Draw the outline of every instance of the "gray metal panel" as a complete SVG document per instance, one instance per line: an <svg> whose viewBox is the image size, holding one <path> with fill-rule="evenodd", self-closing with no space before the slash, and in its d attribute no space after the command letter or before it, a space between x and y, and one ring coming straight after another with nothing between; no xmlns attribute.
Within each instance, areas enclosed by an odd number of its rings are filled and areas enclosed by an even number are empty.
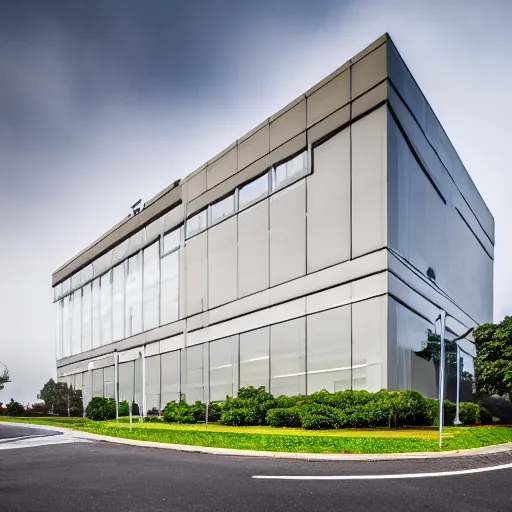
<svg viewBox="0 0 512 512"><path fill-rule="evenodd" d="M206 191L206 168L203 168L189 180L186 182L187 190L187 200L189 201L197 197L202 194Z"/></svg>
<svg viewBox="0 0 512 512"><path fill-rule="evenodd" d="M270 123L270 150L272 150L289 140L306 129L306 98Z"/></svg>
<svg viewBox="0 0 512 512"><path fill-rule="evenodd" d="M366 112L373 108L387 99L388 95L388 82L385 80L375 87L352 102L352 119L364 114Z"/></svg>
<svg viewBox="0 0 512 512"><path fill-rule="evenodd" d="M305 179L277 193L270 198L270 285L274 286L281 283L304 275L306 271L306 237L305 220L306 194Z"/></svg>
<svg viewBox="0 0 512 512"><path fill-rule="evenodd" d="M260 203L240 213L238 217L238 264L239 296L242 297L264 289L268 288L269 284L269 209L268 198Z"/></svg>
<svg viewBox="0 0 512 512"><path fill-rule="evenodd" d="M350 213L350 129L348 128L313 149L314 173L307 177L307 272L311 272L350 259L351 228Z"/></svg>
<svg viewBox="0 0 512 512"><path fill-rule="evenodd" d="M355 98L385 79L387 75L386 45L384 44L371 52L352 66L352 71L351 75L352 79L352 98Z"/></svg>
<svg viewBox="0 0 512 512"><path fill-rule="evenodd" d="M188 316L208 310L207 299L207 233L203 232L187 241L185 247L185 261L186 315Z"/></svg>
<svg viewBox="0 0 512 512"><path fill-rule="evenodd" d="M235 143L234 147L227 152L218 159L207 166L207 188L210 189L233 175L237 173L238 157L238 145Z"/></svg>
<svg viewBox="0 0 512 512"><path fill-rule="evenodd" d="M307 98L307 126L309 127L321 120L350 101L350 69L347 69L322 87L316 91Z"/></svg>
<svg viewBox="0 0 512 512"><path fill-rule="evenodd" d="M352 258L357 257L385 246L387 242L387 126L387 111L385 105L351 125L352 135Z"/></svg>
<svg viewBox="0 0 512 512"><path fill-rule="evenodd" d="M239 143L238 154L238 169L240 170L246 167L269 152L270 148L269 145L270 141L269 126L270 125L266 124L248 138Z"/></svg>
<svg viewBox="0 0 512 512"><path fill-rule="evenodd" d="M237 232L238 226L237 215L209 229L208 232L208 289L209 299L208 304L210 308L217 306L236 299L237 297Z"/></svg>
<svg viewBox="0 0 512 512"><path fill-rule="evenodd" d="M308 144L312 144L344 125L350 122L350 116L351 106L349 105L337 110L330 115L307 130L307 134Z"/></svg>

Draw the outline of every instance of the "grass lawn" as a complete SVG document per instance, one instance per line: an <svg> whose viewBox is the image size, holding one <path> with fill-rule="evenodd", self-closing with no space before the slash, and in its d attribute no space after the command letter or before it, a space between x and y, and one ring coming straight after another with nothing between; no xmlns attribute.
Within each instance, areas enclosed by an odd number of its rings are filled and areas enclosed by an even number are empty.
<svg viewBox="0 0 512 512"><path fill-rule="evenodd" d="M96 422L80 418L18 418L0 417L0 421L11 421L35 424L60 426L98 434L123 438L166 443L262 451L316 453L396 453L430 451L438 451L437 430L433 428L413 429L350 429L323 431L306 431L301 429L262 427L229 427L216 424L209 424L207 430L204 424L188 425L134 422L131 430L126 418L122 418L118 421ZM512 427L445 427L443 439L443 450L458 450L512 442Z"/></svg>

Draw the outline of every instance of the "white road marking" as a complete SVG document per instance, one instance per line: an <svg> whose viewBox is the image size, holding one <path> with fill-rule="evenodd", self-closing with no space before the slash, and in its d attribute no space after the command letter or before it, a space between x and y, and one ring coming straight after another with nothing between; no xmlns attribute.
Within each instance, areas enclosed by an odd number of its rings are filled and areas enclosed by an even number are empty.
<svg viewBox="0 0 512 512"><path fill-rule="evenodd" d="M91 441L74 436L71 434L64 434L62 435L40 436L32 436L25 438L15 438L3 440L0 444L0 450L5 450L23 448L27 448L39 446L43 446L63 444L76 443L91 442Z"/></svg>
<svg viewBox="0 0 512 512"><path fill-rule="evenodd" d="M257 475L253 475L252 478L256 479L279 480L376 480L399 479L425 478L434 477L440 477L464 475L488 472L512 468L512 463L502 465L479 468L456 471L433 472L427 473L398 474L376 475L352 475L318 476L293 476L277 475L273 476Z"/></svg>

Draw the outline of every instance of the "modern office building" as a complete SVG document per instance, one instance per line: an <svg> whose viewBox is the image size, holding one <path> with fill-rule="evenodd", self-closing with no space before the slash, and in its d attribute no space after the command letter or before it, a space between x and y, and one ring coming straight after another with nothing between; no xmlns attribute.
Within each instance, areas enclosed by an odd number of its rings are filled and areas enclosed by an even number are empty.
<svg viewBox="0 0 512 512"><path fill-rule="evenodd" d="M146 410L160 407L184 394L188 401L222 399L246 385L264 386L276 395L310 393L320 389L416 389L431 397L437 394L436 363L424 353L428 331L439 332L438 311L447 311L447 337L492 319L494 220L439 122L387 34L182 180L176 181L53 273L57 327L57 365L59 378L84 391L85 400L101 395L136 401ZM470 380L474 350L471 343L463 339L464 380Z"/></svg>

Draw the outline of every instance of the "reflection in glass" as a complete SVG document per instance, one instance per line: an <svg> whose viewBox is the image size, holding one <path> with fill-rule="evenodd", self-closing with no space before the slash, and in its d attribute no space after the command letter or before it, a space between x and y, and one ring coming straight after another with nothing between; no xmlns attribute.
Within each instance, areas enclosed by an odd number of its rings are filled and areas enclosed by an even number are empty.
<svg viewBox="0 0 512 512"><path fill-rule="evenodd" d="M186 224L186 236L187 238L207 228L207 210L205 209L198 213L187 219Z"/></svg>
<svg viewBox="0 0 512 512"><path fill-rule="evenodd" d="M145 371L146 383L146 407L148 412L160 411L160 355L155 356L147 357L145 360L146 367Z"/></svg>
<svg viewBox="0 0 512 512"><path fill-rule="evenodd" d="M78 290L73 293L72 307L71 314L71 355L75 355L81 353L81 290Z"/></svg>
<svg viewBox="0 0 512 512"><path fill-rule="evenodd" d="M256 387L264 386L267 391L270 389L269 346L270 335L269 328L264 328L240 334L240 388L245 387L250 385Z"/></svg>
<svg viewBox="0 0 512 512"><path fill-rule="evenodd" d="M264 175L248 183L239 189L239 210L250 204L268 195L268 173L265 173Z"/></svg>
<svg viewBox="0 0 512 512"><path fill-rule="evenodd" d="M85 285L82 289L82 329L81 336L82 348L82 352L86 351L91 350L92 346L92 287L91 283Z"/></svg>
<svg viewBox="0 0 512 512"><path fill-rule="evenodd" d="M177 402L180 400L181 386L181 350L177 350L171 352L165 353L161 355L161 399L162 409L168 402L173 401Z"/></svg>
<svg viewBox="0 0 512 512"><path fill-rule="evenodd" d="M111 271L101 277L100 284L100 305L101 327L101 343L103 346L112 342L112 287L113 271Z"/></svg>
<svg viewBox="0 0 512 512"><path fill-rule="evenodd" d="M238 336L232 336L232 337L221 339L210 343L210 401L225 400L226 396L233 396L237 394L238 360Z"/></svg>
<svg viewBox="0 0 512 512"><path fill-rule="evenodd" d="M187 402L192 404L196 401L204 402L208 398L207 385L207 367L203 366L205 361L207 365L208 343L191 347L188 347L186 355L187 362L186 375L186 389L185 393Z"/></svg>
<svg viewBox="0 0 512 512"><path fill-rule="evenodd" d="M181 242L181 228L178 228L166 234L163 239L163 255L179 247Z"/></svg>
<svg viewBox="0 0 512 512"><path fill-rule="evenodd" d="M98 348L101 344L101 298L100 279L95 279L92 283L92 348Z"/></svg>
<svg viewBox="0 0 512 512"><path fill-rule="evenodd" d="M71 316L72 298L72 294L63 298L63 347L62 351L63 353L63 357L69 357L71 354Z"/></svg>
<svg viewBox="0 0 512 512"><path fill-rule="evenodd" d="M273 191L291 182L300 176L305 174L307 171L307 151L304 152L285 162L275 167L273 174Z"/></svg>
<svg viewBox="0 0 512 512"><path fill-rule="evenodd" d="M115 371L114 366L110 366L103 369L104 371L104 396L107 398L115 398Z"/></svg>
<svg viewBox="0 0 512 512"><path fill-rule="evenodd" d="M161 259L161 283L160 324L163 325L174 321L178 319L179 309L179 265L180 251L175 251Z"/></svg>
<svg viewBox="0 0 512 512"><path fill-rule="evenodd" d="M157 242L144 250L143 264L144 268L143 283L143 309L144 331L150 330L159 326L159 295L160 273L160 265L159 246Z"/></svg>
<svg viewBox="0 0 512 512"><path fill-rule="evenodd" d="M57 359L61 359L63 356L63 301L61 300L56 302L54 307L56 312L56 325L55 329L56 337L56 355Z"/></svg>
<svg viewBox="0 0 512 512"><path fill-rule="evenodd" d="M126 400L130 405L134 400L134 361L128 361L130 362L119 363L119 399L121 402Z"/></svg>
<svg viewBox="0 0 512 512"><path fill-rule="evenodd" d="M104 385L103 372L103 368L99 369L94 369L92 372L92 378L93 382L92 384L93 390L92 397L104 397L104 391L103 387Z"/></svg>
<svg viewBox="0 0 512 512"><path fill-rule="evenodd" d="M234 196L232 193L231 195L211 205L210 208L211 222L212 224L234 213Z"/></svg>
<svg viewBox="0 0 512 512"><path fill-rule="evenodd" d="M125 325L125 336L129 337L142 332L142 276L141 253L139 253L128 259L126 267L127 271L126 276L126 296Z"/></svg>
<svg viewBox="0 0 512 512"><path fill-rule="evenodd" d="M112 297L113 331L113 341L117 341L124 338L124 314L125 310L124 303L124 289L125 285L124 266L124 262L113 269Z"/></svg>

